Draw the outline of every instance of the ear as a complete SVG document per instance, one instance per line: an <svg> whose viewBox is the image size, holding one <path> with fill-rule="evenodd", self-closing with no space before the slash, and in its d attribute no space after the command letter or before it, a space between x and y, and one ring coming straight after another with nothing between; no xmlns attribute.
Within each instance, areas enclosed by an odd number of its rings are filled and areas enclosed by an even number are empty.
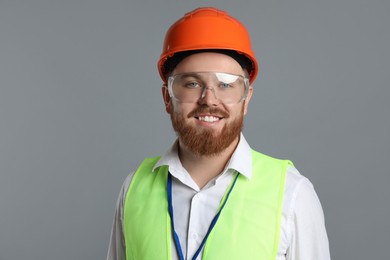
<svg viewBox="0 0 390 260"><path fill-rule="evenodd" d="M169 115L171 108L171 97L170 97L167 85L164 83L162 86L162 95L165 106L166 111Z"/></svg>
<svg viewBox="0 0 390 260"><path fill-rule="evenodd" d="M248 94L244 102L244 115L246 115L248 110L248 106L251 99L253 93L253 89L252 86L250 86L248 92Z"/></svg>

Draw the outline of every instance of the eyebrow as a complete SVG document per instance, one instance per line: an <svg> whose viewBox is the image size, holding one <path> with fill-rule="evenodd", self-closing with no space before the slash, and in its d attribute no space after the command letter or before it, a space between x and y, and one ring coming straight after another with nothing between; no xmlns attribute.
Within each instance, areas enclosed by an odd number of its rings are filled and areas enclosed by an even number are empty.
<svg viewBox="0 0 390 260"><path fill-rule="evenodd" d="M197 79L202 79L201 75L199 74L201 73L194 72L191 72L187 73L177 74L178 76L185 77L193 77Z"/></svg>

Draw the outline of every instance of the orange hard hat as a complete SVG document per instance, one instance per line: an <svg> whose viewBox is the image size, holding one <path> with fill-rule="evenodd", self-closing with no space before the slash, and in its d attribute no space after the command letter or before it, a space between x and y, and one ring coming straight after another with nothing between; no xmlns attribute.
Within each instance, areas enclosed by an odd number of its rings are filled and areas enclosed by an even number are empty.
<svg viewBox="0 0 390 260"><path fill-rule="evenodd" d="M252 49L249 34L244 25L226 12L212 7L202 7L187 13L180 19L173 24L168 30L166 34L161 55L158 64L158 69L161 77L166 83L166 62L177 53L190 51L213 50L219 50L234 51L246 58L248 64L247 68L251 84L256 77L258 72L258 64L254 53Z"/></svg>

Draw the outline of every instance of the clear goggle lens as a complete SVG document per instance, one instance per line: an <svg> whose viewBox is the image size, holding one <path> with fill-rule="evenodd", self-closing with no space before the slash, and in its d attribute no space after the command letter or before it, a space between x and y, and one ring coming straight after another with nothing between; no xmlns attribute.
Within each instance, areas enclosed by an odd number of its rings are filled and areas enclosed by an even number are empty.
<svg viewBox="0 0 390 260"><path fill-rule="evenodd" d="M249 78L239 75L217 72L191 72L189 73L184 73L173 75L168 78L168 88L170 96L180 102L187 103L194 103L205 96L207 91L208 90L213 91L215 98L226 104L232 104L241 102L246 99L249 87Z"/></svg>

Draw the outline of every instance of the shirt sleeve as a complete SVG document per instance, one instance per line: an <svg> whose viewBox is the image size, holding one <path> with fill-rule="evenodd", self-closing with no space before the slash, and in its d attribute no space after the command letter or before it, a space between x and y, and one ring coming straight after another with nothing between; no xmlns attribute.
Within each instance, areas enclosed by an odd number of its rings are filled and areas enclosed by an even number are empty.
<svg viewBox="0 0 390 260"><path fill-rule="evenodd" d="M123 207L126 194L133 175L135 173L131 173L124 182L122 186L118 197L112 225L110 241L107 256L107 260L126 260L126 249L124 236L123 229Z"/></svg>
<svg viewBox="0 0 390 260"><path fill-rule="evenodd" d="M325 226L324 216L321 204L312 184L307 178L302 178L297 185L293 194L291 206L289 211L288 224L290 231L290 245L287 251L286 260L330 260L329 244Z"/></svg>

